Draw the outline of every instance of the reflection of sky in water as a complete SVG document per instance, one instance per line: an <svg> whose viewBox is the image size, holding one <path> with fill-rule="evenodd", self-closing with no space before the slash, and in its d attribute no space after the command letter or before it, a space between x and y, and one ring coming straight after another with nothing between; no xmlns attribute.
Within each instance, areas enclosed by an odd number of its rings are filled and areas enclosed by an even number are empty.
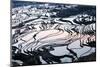
<svg viewBox="0 0 100 67"><path fill-rule="evenodd" d="M95 52L95 48L93 48L90 50L90 47L85 46L83 48L80 47L80 41L78 40L76 42L74 42L73 43L69 45L69 48L79 48L79 49L73 49L77 54L78 57L80 57L80 55L85 56L91 54L92 52ZM66 46L63 46L63 47L55 47L55 50L50 52L51 52L53 55L60 56L62 55L68 54L69 52L68 50L66 50ZM68 57L61 59L62 60L62 62L70 62L71 60L70 58L67 58ZM84 54L85 52L87 52L86 54ZM89 51L88 53L87 51ZM83 53L84 55L82 55ZM81 48L81 49L80 48ZM89 50L90 50L90 51Z"/></svg>

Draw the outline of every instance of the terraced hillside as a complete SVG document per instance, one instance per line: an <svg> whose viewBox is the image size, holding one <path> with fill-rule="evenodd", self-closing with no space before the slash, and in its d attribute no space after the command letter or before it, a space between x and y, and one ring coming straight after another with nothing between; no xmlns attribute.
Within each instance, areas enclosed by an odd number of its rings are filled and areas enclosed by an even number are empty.
<svg viewBox="0 0 100 67"><path fill-rule="evenodd" d="M13 2L12 15L12 34L11 38L12 44L12 65L18 66L23 65L35 65L44 64L63 63L76 62L95 61L96 59L95 55L96 49L96 29L95 24L96 26L96 21L95 6L88 6L90 5L85 6L81 5L77 5L71 4L72 5L47 3L31 2L33 3L23 2L18 3L19 5L20 6L16 5L17 2ZM23 5L21 5L23 3L27 3ZM81 59L84 58L85 60ZM84 11L83 9L84 7ZM88 59L85 59L86 58Z"/></svg>

